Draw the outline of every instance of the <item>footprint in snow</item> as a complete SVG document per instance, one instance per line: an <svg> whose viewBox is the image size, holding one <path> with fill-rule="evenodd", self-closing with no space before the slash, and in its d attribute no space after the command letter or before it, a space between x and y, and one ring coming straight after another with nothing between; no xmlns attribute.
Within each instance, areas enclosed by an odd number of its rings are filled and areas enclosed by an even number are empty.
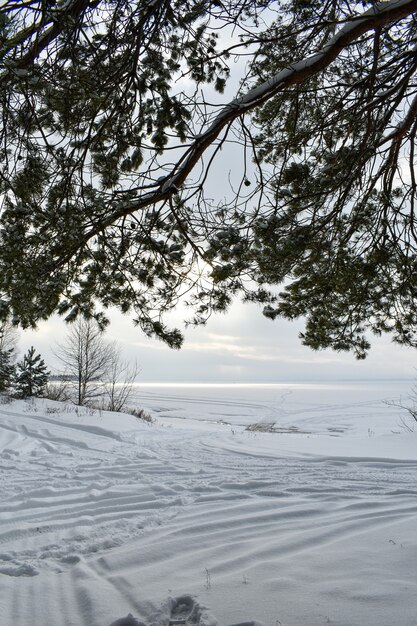
<svg viewBox="0 0 417 626"><path fill-rule="evenodd" d="M148 625L139 621L130 614L127 617L116 620L109 626L220 626L217 621L209 618L203 614L203 609L194 600L189 594L175 598L169 598L167 602L164 606L164 615L160 617L160 621L153 621ZM246 621L227 625L230 626L262 626L262 624L256 621Z"/></svg>
<svg viewBox="0 0 417 626"><path fill-rule="evenodd" d="M213 626L218 624L216 620L209 619L206 622L206 618L203 614L203 609L193 599L190 595L185 595L174 599L170 599L170 603L171 615L168 622L169 626ZM259 622L253 621L246 621L228 625L231 626L263 626Z"/></svg>
<svg viewBox="0 0 417 626"><path fill-rule="evenodd" d="M0 566L0 574L12 577L32 577L38 575L39 573L37 569L31 565L27 564L23 564L15 563L17 564L3 565Z"/></svg>
<svg viewBox="0 0 417 626"><path fill-rule="evenodd" d="M131 614L128 614L128 616L123 618L121 618L111 623L110 626L147 626L142 622L140 622L134 618Z"/></svg>
<svg viewBox="0 0 417 626"><path fill-rule="evenodd" d="M202 618L202 611L198 604L188 594L177 598L169 598L163 607L163 613L157 621L152 620L151 624L148 625L134 618L130 613L127 617L121 618L111 623L110 626L206 626L206 623ZM207 626L214 626L212 621Z"/></svg>
<svg viewBox="0 0 417 626"><path fill-rule="evenodd" d="M184 595L174 599L170 599L170 615L169 626L187 626L200 625L201 621L201 609L198 604L194 601L192 597L188 595Z"/></svg>

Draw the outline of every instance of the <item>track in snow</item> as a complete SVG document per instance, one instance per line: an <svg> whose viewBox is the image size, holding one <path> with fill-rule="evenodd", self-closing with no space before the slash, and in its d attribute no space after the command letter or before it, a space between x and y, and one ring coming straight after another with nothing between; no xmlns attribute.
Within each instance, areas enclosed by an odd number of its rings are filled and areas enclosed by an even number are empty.
<svg viewBox="0 0 417 626"><path fill-rule="evenodd" d="M417 556L409 531L417 519L417 460L362 457L279 454L279 446L273 455L265 455L259 443L277 435L254 436L242 430L233 434L228 427L217 425L209 432L145 425L130 418L61 410L19 403L17 410L13 405L0 407L0 582L8 593L2 598L3 626L80 626L136 626L134 619L159 626L178 623L206 625L217 623L203 607L210 606L223 626L258 619L268 626L326 623L332 609L336 616L334 582L340 576L338 550L346 559L346 544L353 553L376 540L379 549L375 567L401 560L406 573ZM358 603L362 607L357 614L378 616L374 606L390 604L398 626L411 626L416 602L410 600L407 614L398 618L398 603L403 603L404 573L391 583L391 591L397 586L395 602L389 589L382 589L380 598L365 598L364 591L350 582L341 606ZM314 570L319 572L329 599L327 608L308 597L304 608L297 608L300 622L291 622L298 583L315 589ZM363 564L352 564L346 570L363 578ZM353 622L349 626L370 623L388 626L388 622ZM292 607L283 604L283 598L291 599ZM348 626L348 622L336 619L333 623Z"/></svg>

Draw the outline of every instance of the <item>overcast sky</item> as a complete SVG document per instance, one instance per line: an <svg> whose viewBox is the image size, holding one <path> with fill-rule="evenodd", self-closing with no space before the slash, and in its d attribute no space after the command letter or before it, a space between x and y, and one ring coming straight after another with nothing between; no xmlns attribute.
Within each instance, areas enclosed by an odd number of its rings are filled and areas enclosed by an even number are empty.
<svg viewBox="0 0 417 626"><path fill-rule="evenodd" d="M158 341L146 338L139 328L133 326L129 318L116 313L112 317L112 322L106 333L109 340L116 340L121 346L125 359L137 362L141 369L138 382L274 382L412 378L416 376L417 355L416 350L394 345L388 338L374 339L370 354L365 361L357 361L352 354L339 354L330 350L315 352L302 345L297 336L303 324L278 320L272 321L263 317L259 308L254 305L236 303L228 314L218 315L212 318L205 327L187 329L184 347L179 351L174 351ZM41 324L37 332L20 332L20 356L32 345L42 354L51 370L59 369L59 364L52 351L54 345L65 337L68 327L61 319L55 318Z"/></svg>

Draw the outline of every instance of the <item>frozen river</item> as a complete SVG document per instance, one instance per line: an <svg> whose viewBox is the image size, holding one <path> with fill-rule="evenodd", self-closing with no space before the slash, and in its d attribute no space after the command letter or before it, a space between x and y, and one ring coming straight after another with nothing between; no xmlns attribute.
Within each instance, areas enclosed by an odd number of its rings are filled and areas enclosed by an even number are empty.
<svg viewBox="0 0 417 626"><path fill-rule="evenodd" d="M389 406L390 402L402 402L407 405L414 384L412 380L390 381L380 381L315 383L245 384L179 384L137 383L130 400L130 404L137 405L162 417L206 421L221 421L236 426L245 426L259 422L275 423L277 427L300 427L312 428L314 424L324 424L330 428L344 428L345 417L350 424L352 419L366 421L388 412L400 420L402 415L401 411Z"/></svg>

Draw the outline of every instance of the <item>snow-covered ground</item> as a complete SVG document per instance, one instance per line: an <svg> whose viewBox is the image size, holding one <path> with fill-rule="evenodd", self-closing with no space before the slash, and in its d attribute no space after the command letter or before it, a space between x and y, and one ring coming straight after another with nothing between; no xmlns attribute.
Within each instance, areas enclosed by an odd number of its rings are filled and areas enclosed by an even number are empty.
<svg viewBox="0 0 417 626"><path fill-rule="evenodd" d="M411 432L401 424L399 411L381 402L406 391L395 383L391 388L354 385L334 386L197 387L139 387L136 398L157 420L151 426L131 416L92 411L43 400L0 404L0 626L218 626L263 624L267 626L417 626L417 431ZM276 432L247 431L245 427L258 421Z"/></svg>

